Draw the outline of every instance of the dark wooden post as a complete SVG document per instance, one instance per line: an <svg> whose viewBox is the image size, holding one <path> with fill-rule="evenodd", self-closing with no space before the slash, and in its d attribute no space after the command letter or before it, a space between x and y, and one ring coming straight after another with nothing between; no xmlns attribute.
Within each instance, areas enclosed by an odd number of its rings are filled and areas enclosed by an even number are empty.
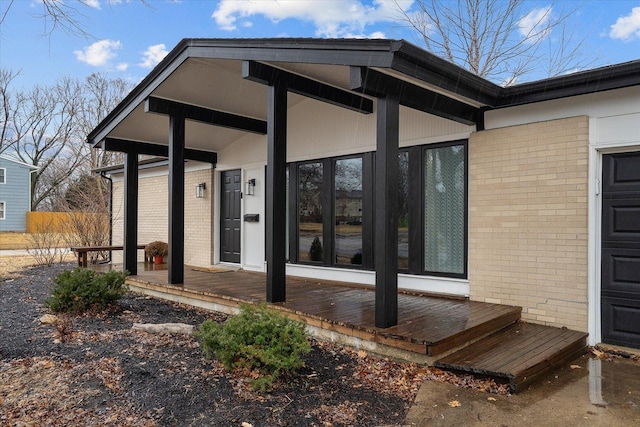
<svg viewBox="0 0 640 427"><path fill-rule="evenodd" d="M397 295L398 281L398 204L397 193L398 189L399 117L399 103L397 99L387 97L377 99L377 123L375 177L376 181L375 198L375 268L376 272L375 289L375 325L381 329L397 325L398 309L398 299Z"/></svg>
<svg viewBox="0 0 640 427"><path fill-rule="evenodd" d="M276 80L272 85L268 86L267 141L267 167L266 200L267 220L266 231L267 291L267 302L284 302L286 297L286 277L285 273L286 263L285 255L286 215L286 141L287 111L287 88L285 83Z"/></svg>
<svg viewBox="0 0 640 427"><path fill-rule="evenodd" d="M124 200L124 230L123 259L124 269L128 271L131 275L137 275L137 260L138 216L138 169L139 165L138 158L138 153L134 151L125 153L124 171L125 185L124 191L125 195Z"/></svg>
<svg viewBox="0 0 640 427"><path fill-rule="evenodd" d="M184 116L180 116L170 115L170 121L169 156L169 195L168 199L169 209L169 222L168 237L169 251L168 284L182 284L184 279L184 190L185 128L185 120Z"/></svg>

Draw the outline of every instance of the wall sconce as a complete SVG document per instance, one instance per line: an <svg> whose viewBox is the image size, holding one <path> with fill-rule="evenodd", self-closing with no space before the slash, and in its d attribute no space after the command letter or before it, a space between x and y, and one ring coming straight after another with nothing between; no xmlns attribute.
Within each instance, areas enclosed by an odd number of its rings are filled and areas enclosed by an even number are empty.
<svg viewBox="0 0 640 427"><path fill-rule="evenodd" d="M245 194L248 195L254 195L255 193L256 180L257 179L253 178L244 183L246 184L246 189Z"/></svg>
<svg viewBox="0 0 640 427"><path fill-rule="evenodd" d="M196 186L196 198L204 198L204 191L206 188L206 184L204 181Z"/></svg>

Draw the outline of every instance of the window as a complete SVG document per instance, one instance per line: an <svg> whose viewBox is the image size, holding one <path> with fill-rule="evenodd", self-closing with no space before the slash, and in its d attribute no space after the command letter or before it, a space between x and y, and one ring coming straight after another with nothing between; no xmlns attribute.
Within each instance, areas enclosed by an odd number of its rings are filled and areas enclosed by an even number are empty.
<svg viewBox="0 0 640 427"><path fill-rule="evenodd" d="M298 245L298 259L302 261L319 262L323 262L323 209L322 198L323 176L323 163L319 162L302 164L298 166L299 201L298 210L299 214Z"/></svg>
<svg viewBox="0 0 640 427"><path fill-rule="evenodd" d="M466 208L465 145L451 145L437 148L425 148L424 155L424 267L425 272L448 273L462 275L466 270Z"/></svg>
<svg viewBox="0 0 640 427"><path fill-rule="evenodd" d="M0 168L0 184L5 184L6 182L6 169L4 168Z"/></svg>
<svg viewBox="0 0 640 427"><path fill-rule="evenodd" d="M6 203L4 201L0 201L0 220L4 220L5 218L6 207Z"/></svg>
<svg viewBox="0 0 640 427"><path fill-rule="evenodd" d="M374 269L374 242L375 153L366 153L356 156L329 158L305 162L292 163L288 166L287 217L290 261L338 267ZM467 272L467 145L465 140L445 143L410 147L399 152L398 203L398 270L404 273L466 278Z"/></svg>
<svg viewBox="0 0 640 427"><path fill-rule="evenodd" d="M335 184L334 199L335 230L334 231L335 264L362 265L362 248L363 226L362 216L363 212L363 162L361 157L357 158L341 159L335 161L334 168L334 180Z"/></svg>

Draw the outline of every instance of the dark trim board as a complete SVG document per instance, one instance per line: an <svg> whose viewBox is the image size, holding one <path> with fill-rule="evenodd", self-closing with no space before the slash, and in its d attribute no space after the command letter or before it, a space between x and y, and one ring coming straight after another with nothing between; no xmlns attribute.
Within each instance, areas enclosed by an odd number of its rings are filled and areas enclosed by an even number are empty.
<svg viewBox="0 0 640 427"><path fill-rule="evenodd" d="M268 65L253 61L242 61L242 78L263 84L273 84L273 82L278 81L286 84L289 91L300 95L365 114L369 114L373 112L373 102L372 100L339 88L316 81L303 76L291 73Z"/></svg>
<svg viewBox="0 0 640 427"><path fill-rule="evenodd" d="M399 100L400 104L411 108L468 125L475 125L479 118L479 109L462 102L420 87L405 81L366 67L351 67L350 81L351 89L371 96L382 97L391 97Z"/></svg>
<svg viewBox="0 0 640 427"><path fill-rule="evenodd" d="M101 148L107 151L111 151L154 156L169 158L169 146L114 138L105 138L101 144ZM213 164L217 164L217 153L213 152L184 148L184 154L185 160L190 160Z"/></svg>
<svg viewBox="0 0 640 427"><path fill-rule="evenodd" d="M149 96L145 102L145 112L155 113L173 116L181 116L187 119L212 125L264 135L267 133L267 124L265 121L221 111L201 107L185 103Z"/></svg>

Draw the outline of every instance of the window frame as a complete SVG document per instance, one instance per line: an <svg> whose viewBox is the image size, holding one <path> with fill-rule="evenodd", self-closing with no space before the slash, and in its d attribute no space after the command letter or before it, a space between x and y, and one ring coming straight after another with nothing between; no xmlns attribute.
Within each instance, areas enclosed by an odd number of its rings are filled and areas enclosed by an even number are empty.
<svg viewBox="0 0 640 427"><path fill-rule="evenodd" d="M2 171L2 175L1 173L0 176L2 179L0 181L0 185L2 185L6 184L6 179L7 175L6 168L2 167L0 167L0 171Z"/></svg>
<svg viewBox="0 0 640 427"><path fill-rule="evenodd" d="M7 206L6 201L0 201L0 206L2 206L2 209L0 209L0 220L5 220L6 218L6 212Z"/></svg>
<svg viewBox="0 0 640 427"><path fill-rule="evenodd" d="M375 151L286 163L289 173L289 224L289 263L303 265L371 271L375 271L374 261L375 243L373 236L375 216L374 208L375 186ZM468 279L468 221L469 185L468 138L437 143L417 145L399 148L399 152L408 152L409 197L408 206L409 211L408 232L409 263L407 269L398 269L398 273L411 275L463 279ZM464 152L464 240L463 244L464 256L463 273L449 273L425 271L425 248L425 154L426 150L462 145ZM362 220L363 227L362 246L363 256L361 265L335 263L335 166L337 161L352 158L362 158L362 179L363 205ZM322 241L323 247L323 260L319 262L304 261L299 259L300 218L299 213L299 169L302 164L321 163L323 168L323 178L320 198L322 203L323 223ZM417 211L418 215L410 214Z"/></svg>

